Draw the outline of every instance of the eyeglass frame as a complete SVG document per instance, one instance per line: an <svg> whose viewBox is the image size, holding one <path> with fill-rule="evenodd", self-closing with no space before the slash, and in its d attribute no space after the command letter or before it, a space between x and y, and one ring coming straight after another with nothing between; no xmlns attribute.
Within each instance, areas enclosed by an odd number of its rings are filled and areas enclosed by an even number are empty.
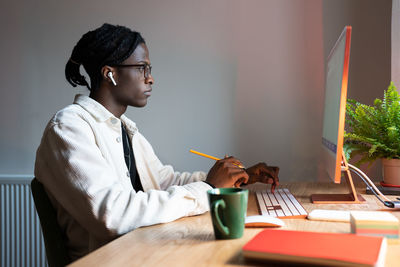
<svg viewBox="0 0 400 267"><path fill-rule="evenodd" d="M144 78L147 79L149 78L149 75L151 75L152 67L150 64L119 64L115 65L109 65L112 67L120 67L124 68L129 67L139 68L142 67L143 69Z"/></svg>

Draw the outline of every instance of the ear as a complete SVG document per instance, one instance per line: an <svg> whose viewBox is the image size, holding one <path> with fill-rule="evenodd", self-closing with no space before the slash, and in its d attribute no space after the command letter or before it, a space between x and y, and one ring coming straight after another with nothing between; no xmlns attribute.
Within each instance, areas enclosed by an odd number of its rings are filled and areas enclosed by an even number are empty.
<svg viewBox="0 0 400 267"><path fill-rule="evenodd" d="M108 75L108 74L110 71L113 75L114 79L115 79L117 75L116 73L116 69L112 67L106 65L101 68L101 73L102 79L106 81L111 82L111 80L109 76Z"/></svg>

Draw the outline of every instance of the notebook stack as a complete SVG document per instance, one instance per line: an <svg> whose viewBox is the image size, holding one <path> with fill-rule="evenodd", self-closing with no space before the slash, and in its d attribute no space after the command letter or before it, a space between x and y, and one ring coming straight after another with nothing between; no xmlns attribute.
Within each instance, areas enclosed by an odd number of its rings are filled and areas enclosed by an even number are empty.
<svg viewBox="0 0 400 267"><path fill-rule="evenodd" d="M378 211L350 211L351 232L356 234L365 235L380 236L390 238L399 238L399 220L392 214L388 212Z"/></svg>

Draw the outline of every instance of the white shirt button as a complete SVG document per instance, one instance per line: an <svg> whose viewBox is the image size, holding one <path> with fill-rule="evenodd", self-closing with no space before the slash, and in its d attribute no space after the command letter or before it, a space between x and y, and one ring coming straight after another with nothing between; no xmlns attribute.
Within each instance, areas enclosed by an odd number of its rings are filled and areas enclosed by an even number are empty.
<svg viewBox="0 0 400 267"><path fill-rule="evenodd" d="M128 178L129 176L130 178L130 174L128 170L126 174Z"/></svg>
<svg viewBox="0 0 400 267"><path fill-rule="evenodd" d="M113 124L117 124L118 122L119 121L115 118L111 118L111 123Z"/></svg>
<svg viewBox="0 0 400 267"><path fill-rule="evenodd" d="M121 137L118 136L116 139L116 140L119 144L121 141Z"/></svg>

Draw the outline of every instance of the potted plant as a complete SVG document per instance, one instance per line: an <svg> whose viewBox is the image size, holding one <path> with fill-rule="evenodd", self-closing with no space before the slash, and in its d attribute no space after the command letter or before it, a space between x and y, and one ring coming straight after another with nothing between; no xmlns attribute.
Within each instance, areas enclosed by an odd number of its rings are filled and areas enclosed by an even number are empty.
<svg viewBox="0 0 400 267"><path fill-rule="evenodd" d="M346 130L344 134L344 150L347 160L356 155L361 155L360 160L355 164L359 165L366 162L371 163L377 159L382 159L383 175L384 184L393 185L400 185L400 96L392 81L387 90L384 91L383 99L376 99L372 106L363 104L351 99L348 100L346 108Z"/></svg>

